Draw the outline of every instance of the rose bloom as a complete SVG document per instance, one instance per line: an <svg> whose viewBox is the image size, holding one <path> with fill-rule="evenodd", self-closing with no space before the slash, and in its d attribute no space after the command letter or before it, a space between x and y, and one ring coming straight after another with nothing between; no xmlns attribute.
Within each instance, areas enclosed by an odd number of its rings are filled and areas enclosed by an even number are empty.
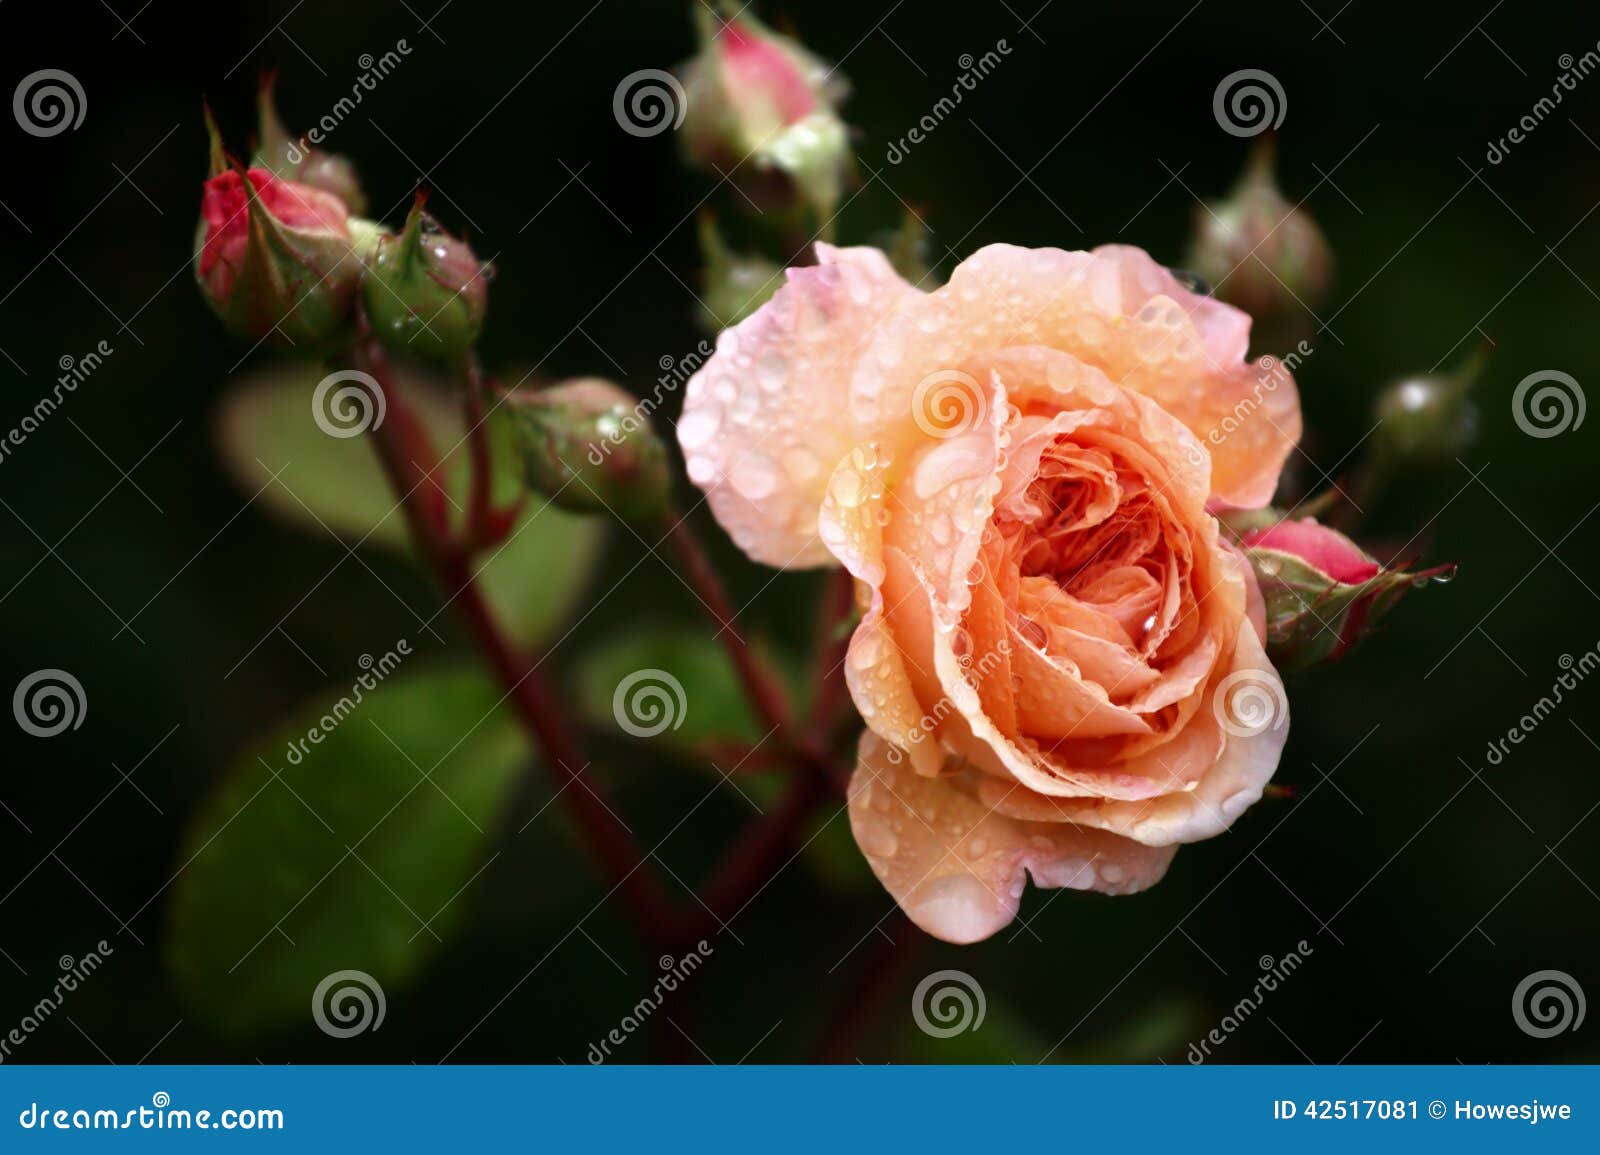
<svg viewBox="0 0 1600 1155"><path fill-rule="evenodd" d="M1222 537L1210 509L1266 505L1301 430L1297 394L1288 373L1245 361L1250 319L1234 308L1187 290L1141 250L1111 246L1087 253L993 245L974 254L930 294L906 285L876 249L818 247L818 265L789 270L787 284L758 312L720 337L716 353L689 383L678 434L692 481L704 488L718 521L753 559L782 568L842 564L854 576L863 616L849 644L845 676L866 725L848 800L853 833L877 877L914 922L933 935L960 944L986 938L1015 918L1025 883L1128 894L1162 877L1179 844L1217 835L1262 794L1288 734L1283 686L1264 654L1261 599L1249 565Z"/></svg>

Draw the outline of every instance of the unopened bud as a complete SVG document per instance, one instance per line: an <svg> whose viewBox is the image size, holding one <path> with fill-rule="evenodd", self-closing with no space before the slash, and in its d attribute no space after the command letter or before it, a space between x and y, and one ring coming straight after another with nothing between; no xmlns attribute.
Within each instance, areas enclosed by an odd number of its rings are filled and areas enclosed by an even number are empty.
<svg viewBox="0 0 1600 1155"><path fill-rule="evenodd" d="M701 216L699 230L704 266L704 292L701 299L700 320L703 328L714 334L738 323L753 313L772 296L784 282L784 273L781 266L759 255L734 252L729 248L709 216Z"/></svg>
<svg viewBox="0 0 1600 1155"><path fill-rule="evenodd" d="M352 214L365 213L367 200L353 163L346 158L317 148L306 138L294 138L286 128L276 108L275 95L275 75L269 72L262 76L258 90L258 138L251 165L269 170L279 177L316 188L338 197Z"/></svg>
<svg viewBox="0 0 1600 1155"><path fill-rule="evenodd" d="M1449 579L1455 573L1453 564L1411 573L1402 565L1388 570L1344 535L1309 518L1282 522L1244 533L1238 542L1255 573L1265 603L1268 654L1280 671L1298 669L1341 656L1369 633L1409 589Z"/></svg>
<svg viewBox="0 0 1600 1155"><path fill-rule="evenodd" d="M824 222L832 217L851 158L847 129L836 112L846 87L830 68L792 39L773 32L741 10L718 17L702 4L696 10L702 48L682 70L687 100L683 140L688 159L719 174L732 172L738 181L747 165L755 174L781 175Z"/></svg>
<svg viewBox="0 0 1600 1155"><path fill-rule="evenodd" d="M1264 137L1228 198L1209 203L1196 211L1194 236L1185 266L1214 287L1215 296L1246 311L1256 323L1256 348L1285 349L1308 329L1308 310L1317 309L1332 281L1333 259L1327 242L1310 212L1289 202L1277 186L1272 140Z"/></svg>
<svg viewBox="0 0 1600 1155"><path fill-rule="evenodd" d="M363 303L376 335L393 350L423 360L459 365L481 333L488 302L489 269L465 242L448 235L422 209L424 198L419 195L400 234L381 237L363 283Z"/></svg>
<svg viewBox="0 0 1600 1155"><path fill-rule="evenodd" d="M600 378L578 378L544 390L513 392L504 402L515 422L528 485L560 508L586 513L608 512L626 521L641 522L657 519L664 512L670 491L670 476L664 447L636 399L615 384Z"/></svg>
<svg viewBox="0 0 1600 1155"><path fill-rule="evenodd" d="M229 169L215 125L206 114L212 137L212 176L204 184L195 256L196 279L206 300L230 330L239 336L312 351L329 343L346 331L361 267L351 251L351 231L344 203L329 193L277 177L264 169Z"/></svg>
<svg viewBox="0 0 1600 1155"><path fill-rule="evenodd" d="M1385 468L1432 467L1447 463L1466 452L1476 437L1479 413L1468 395L1485 361L1481 353L1470 359L1458 372L1448 375L1417 375L1394 382L1379 394L1375 406L1374 452Z"/></svg>

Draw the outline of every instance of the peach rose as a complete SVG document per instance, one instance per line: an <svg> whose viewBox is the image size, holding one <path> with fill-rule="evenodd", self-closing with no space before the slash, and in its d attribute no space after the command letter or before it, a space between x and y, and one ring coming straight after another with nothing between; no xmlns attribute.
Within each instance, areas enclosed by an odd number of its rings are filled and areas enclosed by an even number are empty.
<svg viewBox="0 0 1600 1155"><path fill-rule="evenodd" d="M980 941L1014 919L1025 883L1127 894L1159 881L1179 844L1215 836L1262 794L1288 733L1283 686L1263 653L1261 600L1252 574L1207 509L1265 505L1301 429L1297 395L1286 371L1247 364L1248 316L1186 289L1141 250L1111 246L1087 253L993 245L974 254L931 294L907 286L876 249L818 247L818 265L789 270L787 283L759 312L721 335L716 353L689 383L678 432L691 479L705 490L718 521L753 559L780 567L843 564L855 578L864 615L848 647L847 684L867 725L848 799L854 837L884 886L919 927L952 943Z"/></svg>

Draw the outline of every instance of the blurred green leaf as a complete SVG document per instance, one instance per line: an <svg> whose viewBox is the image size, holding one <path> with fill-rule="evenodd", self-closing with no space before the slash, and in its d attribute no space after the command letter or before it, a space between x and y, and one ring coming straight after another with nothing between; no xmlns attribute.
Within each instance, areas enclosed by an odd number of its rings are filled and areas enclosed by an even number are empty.
<svg viewBox="0 0 1600 1155"><path fill-rule="evenodd" d="M314 365L294 365L251 373L236 378L223 402L218 421L220 456L241 488L290 525L320 537L331 533L351 542L410 553L409 531L367 436L337 437L323 431L313 416L313 393L325 370ZM598 556L604 533L603 520L574 516L532 498L506 544L485 558L479 579L509 634L527 645L539 641L568 615ZM435 445L445 455L439 475L456 511L466 508L469 464L460 414L444 389L415 370L398 370L399 387L433 434ZM523 491L512 431L505 421L489 421L494 495L497 504L509 503Z"/></svg>
<svg viewBox="0 0 1600 1155"><path fill-rule="evenodd" d="M711 633L648 629L598 643L583 656L576 671L578 699L586 716L597 725L619 726L640 737L656 737L682 747L710 741L757 742L765 733L753 717L731 662Z"/></svg>
<svg viewBox="0 0 1600 1155"><path fill-rule="evenodd" d="M475 670L401 670L367 692L331 687L270 737L242 754L190 822L172 902L169 957L179 990L202 1018L227 1034L249 1034L280 1026L310 1025L313 992L326 975L343 970L365 971L390 993L406 985L471 905L461 892L481 866L486 846L529 753L497 690ZM317 745L304 740L314 725L325 735ZM290 743L298 739L304 753L291 762Z"/></svg>

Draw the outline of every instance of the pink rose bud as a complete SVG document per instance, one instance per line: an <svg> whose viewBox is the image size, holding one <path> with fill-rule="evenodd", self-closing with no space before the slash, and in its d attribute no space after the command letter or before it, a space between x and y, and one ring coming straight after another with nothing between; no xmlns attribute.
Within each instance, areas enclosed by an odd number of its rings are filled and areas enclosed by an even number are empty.
<svg viewBox="0 0 1600 1155"><path fill-rule="evenodd" d="M258 142L251 161L252 166L267 169L281 178L310 186L337 196L353 215L366 212L367 201L354 166L347 158L323 151L312 144L308 137L296 138L288 131L277 111L274 92L275 74L269 72L262 75L258 92Z"/></svg>
<svg viewBox="0 0 1600 1155"><path fill-rule="evenodd" d="M626 521L651 521L663 514L671 486L665 451L641 402L618 386L601 378L580 378L541 390L512 391L504 404L514 420L529 487L559 507L581 513L608 512Z"/></svg>
<svg viewBox="0 0 1600 1155"><path fill-rule="evenodd" d="M374 331L392 350L418 359L459 365L475 343L481 331L488 304L488 281L491 271L466 243L445 233L423 209L425 197L418 194L401 234L381 238L363 283L363 301Z"/></svg>
<svg viewBox="0 0 1600 1155"><path fill-rule="evenodd" d="M826 65L790 38L776 34L745 13L718 18L702 5L696 10L702 49L683 69L687 106L684 121L684 148L689 159L719 174L728 173L757 192L769 191L744 178L747 170L781 178L824 220L832 216L850 160L847 132L835 109L843 99L845 86Z"/></svg>
<svg viewBox="0 0 1600 1155"><path fill-rule="evenodd" d="M351 227L344 203L327 192L277 177L261 167L244 171L228 167L210 112L206 114L212 137L212 175L204 184L195 258L196 277L204 297L230 330L243 338L313 350L328 343L343 331L350 316L361 267L351 251Z"/></svg>
<svg viewBox="0 0 1600 1155"><path fill-rule="evenodd" d="M1249 313L1256 324L1256 349L1282 352L1308 331L1312 310L1324 299L1332 279L1333 259L1324 235L1308 211L1289 202L1277 186L1272 139L1264 137L1229 197L1196 209L1193 241L1186 259L1188 268L1214 288L1215 295Z"/></svg>
<svg viewBox="0 0 1600 1155"><path fill-rule="evenodd" d="M1413 573L1401 566L1387 570L1344 535L1309 518L1278 523L1245 532L1238 541L1255 572L1265 602L1269 656L1280 669L1292 670L1341 656L1376 625L1410 588L1453 577L1453 564Z"/></svg>

